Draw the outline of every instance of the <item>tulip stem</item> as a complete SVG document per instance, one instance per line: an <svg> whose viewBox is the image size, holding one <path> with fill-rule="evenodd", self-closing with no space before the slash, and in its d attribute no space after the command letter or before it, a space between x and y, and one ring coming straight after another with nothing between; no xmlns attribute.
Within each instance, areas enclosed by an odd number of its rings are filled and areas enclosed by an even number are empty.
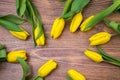
<svg viewBox="0 0 120 80"><path fill-rule="evenodd" d="M98 52L102 55L104 59L115 65L120 66L120 60L113 57L109 55L102 50L100 46L96 46L98 50Z"/></svg>
<svg viewBox="0 0 120 80"><path fill-rule="evenodd" d="M30 80L38 80L36 79L40 76L38 75L36 76L32 79Z"/></svg>
<svg viewBox="0 0 120 80"><path fill-rule="evenodd" d="M120 66L120 64L112 62L110 62L106 60L103 61L110 64L112 64L118 66Z"/></svg>
<svg viewBox="0 0 120 80"><path fill-rule="evenodd" d="M118 33L113 33L115 34L111 34L111 37L119 35Z"/></svg>

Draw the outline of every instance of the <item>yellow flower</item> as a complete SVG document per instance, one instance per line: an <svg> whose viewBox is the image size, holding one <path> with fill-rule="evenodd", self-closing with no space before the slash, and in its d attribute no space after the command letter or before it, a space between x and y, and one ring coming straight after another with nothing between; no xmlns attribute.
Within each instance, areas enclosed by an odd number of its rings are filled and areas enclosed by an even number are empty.
<svg viewBox="0 0 120 80"><path fill-rule="evenodd" d="M34 32L35 40L37 45L39 46L40 45L44 45L45 43L45 37L43 32L42 35L37 39L38 34L39 36L39 30L40 32L39 26L37 26Z"/></svg>
<svg viewBox="0 0 120 80"><path fill-rule="evenodd" d="M78 28L80 24L82 21L83 17L81 13L77 13L73 18L70 26L70 32L75 32Z"/></svg>
<svg viewBox="0 0 120 80"><path fill-rule="evenodd" d="M53 70L57 67L57 63L53 60L52 59L48 61L38 69L38 73L40 77L45 77L46 76Z"/></svg>
<svg viewBox="0 0 120 80"><path fill-rule="evenodd" d="M55 19L55 20L52 27L50 34L50 36L54 38L54 39L58 38L61 34L64 28L65 22L63 18L59 18Z"/></svg>
<svg viewBox="0 0 120 80"><path fill-rule="evenodd" d="M91 45L98 45L107 43L111 38L111 35L107 32L100 32L96 34L95 34L89 38L90 44Z"/></svg>
<svg viewBox="0 0 120 80"><path fill-rule="evenodd" d="M10 62L18 62L17 59L17 57L20 57L24 59L25 61L27 59L26 52L25 50L15 50L17 51L12 51L8 53L7 57L7 61Z"/></svg>
<svg viewBox="0 0 120 80"><path fill-rule="evenodd" d="M87 18L80 26L80 30L83 31L85 28L87 24L94 16L91 16ZM91 29L92 28L89 28L84 31L87 31Z"/></svg>
<svg viewBox="0 0 120 80"><path fill-rule="evenodd" d="M69 69L71 70L68 70L68 75L74 80L86 80L86 79L83 74L82 74L78 72L73 69Z"/></svg>
<svg viewBox="0 0 120 80"><path fill-rule="evenodd" d="M17 38L18 38L22 40L26 40L29 35L29 33L22 28L20 29L24 30L20 32L14 31L10 31L12 30L8 31L14 36Z"/></svg>
<svg viewBox="0 0 120 80"><path fill-rule="evenodd" d="M87 57L94 61L98 63L102 62L103 60L102 56L98 53L90 50L85 50L84 53Z"/></svg>

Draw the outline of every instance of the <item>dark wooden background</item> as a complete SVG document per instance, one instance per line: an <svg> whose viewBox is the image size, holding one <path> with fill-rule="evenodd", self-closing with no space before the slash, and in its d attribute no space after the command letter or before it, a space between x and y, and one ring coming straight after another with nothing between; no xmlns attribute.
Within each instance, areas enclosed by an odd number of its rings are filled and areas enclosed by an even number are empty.
<svg viewBox="0 0 120 80"><path fill-rule="evenodd" d="M35 48L34 47L32 36L26 41L22 41L14 37L5 29L1 26L0 27L0 43L4 44L6 47L8 52L14 50L24 49L26 50L29 57L29 61L28 59L27 61L30 66L32 70L32 75L37 75L37 71L40 66L48 60L50 59L54 59L58 64L58 68L51 73L50 75L45 78L45 80L65 80L64 76L66 75L68 70L72 68L84 74L87 80L120 80L120 68L116 66L104 62L99 64L98 64L88 59L83 53L84 50L89 48L96 51L96 47L89 46L89 43L88 38L92 35L98 32L103 31L107 31L111 33L115 33L111 29L107 28L107 26L102 22L96 25L95 28L90 31L86 32L82 32L78 31L74 33L70 33L69 29L70 21L67 22L64 30L62 36L58 39L54 40L49 36L51 28L53 21L56 17L60 16L65 2L58 2L58 0L33 0L33 1L41 15L45 32L47 36L46 45L44 46L39 46ZM0 62L0 80L21 80L22 74L22 70L21 66L17 62L17 64L5 62ZM91 0L91 1L87 7L82 11L84 18L84 19L91 15L93 15L111 5L112 1L113 0ZM112 37L111 41L108 43L102 46L107 53L115 57L120 59L120 36L118 35L119 36ZM15 0L0 0L0 15L15 14L16 16ZM118 14L112 14L106 18L110 20L120 21L120 15ZM25 23L25 24L21 26L25 29L31 34L32 34L31 26L29 23Z"/></svg>

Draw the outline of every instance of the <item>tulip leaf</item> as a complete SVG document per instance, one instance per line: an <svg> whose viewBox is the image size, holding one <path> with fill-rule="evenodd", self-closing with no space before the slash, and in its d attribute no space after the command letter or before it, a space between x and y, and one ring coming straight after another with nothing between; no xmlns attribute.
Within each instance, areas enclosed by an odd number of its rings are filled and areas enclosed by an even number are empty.
<svg viewBox="0 0 120 80"><path fill-rule="evenodd" d="M15 31L19 31L19 32L23 30L17 25L11 22L4 19L0 19L0 25L1 25L5 28L9 30Z"/></svg>
<svg viewBox="0 0 120 80"><path fill-rule="evenodd" d="M45 80L43 78L38 75L36 76L31 78L30 80Z"/></svg>
<svg viewBox="0 0 120 80"><path fill-rule="evenodd" d="M71 17L73 17L76 13L81 12L84 7L88 4L90 0L74 0L71 5L71 10L70 8L69 12L65 13L67 14L62 15L62 18L66 19L68 19L66 20L71 19Z"/></svg>
<svg viewBox="0 0 120 80"><path fill-rule="evenodd" d="M104 22L107 26L111 28L115 31L120 34L120 23L113 21L104 20Z"/></svg>
<svg viewBox="0 0 120 80"><path fill-rule="evenodd" d="M63 18L67 20L71 19L75 14L75 13L71 11L67 13L64 15L60 17Z"/></svg>
<svg viewBox="0 0 120 80"><path fill-rule="evenodd" d="M98 50L98 51L102 56L104 59L111 62L115 65L120 66L120 60L113 57L104 52L100 46L96 46Z"/></svg>
<svg viewBox="0 0 120 80"><path fill-rule="evenodd" d="M4 48L4 47L1 43L0 46L0 50Z"/></svg>
<svg viewBox="0 0 120 80"><path fill-rule="evenodd" d="M17 13L21 18L23 16L26 10L26 0L16 0L16 5Z"/></svg>
<svg viewBox="0 0 120 80"><path fill-rule="evenodd" d="M118 6L115 11L115 13L119 13L120 15L120 6ZM113 0L113 4L114 3L118 0Z"/></svg>
<svg viewBox="0 0 120 80"><path fill-rule="evenodd" d="M60 2L64 2L66 0L59 0Z"/></svg>
<svg viewBox="0 0 120 80"><path fill-rule="evenodd" d="M43 78L39 77L35 80L43 80Z"/></svg>
<svg viewBox="0 0 120 80"><path fill-rule="evenodd" d="M116 9L120 4L120 0L117 0L116 2L111 5L111 6L104 10L98 13L85 25L85 29L83 31L87 30L86 29L94 27L94 26L102 20Z"/></svg>
<svg viewBox="0 0 120 80"><path fill-rule="evenodd" d="M65 76L66 80L73 80L70 76L66 75L68 76Z"/></svg>
<svg viewBox="0 0 120 80"><path fill-rule="evenodd" d="M9 21L18 25L18 24L22 24L26 21L14 15L10 14L5 16L0 17L1 18L5 20Z"/></svg>
<svg viewBox="0 0 120 80"><path fill-rule="evenodd" d="M67 0L64 7L63 12L62 10L62 15L64 15L70 10L71 6L73 0Z"/></svg>
<svg viewBox="0 0 120 80"><path fill-rule="evenodd" d="M5 49L1 49L0 52L0 61L5 61L7 56L6 51Z"/></svg>
<svg viewBox="0 0 120 80"><path fill-rule="evenodd" d="M71 11L75 12L76 13L80 12L89 2L91 0L74 0L71 7Z"/></svg>
<svg viewBox="0 0 120 80"><path fill-rule="evenodd" d="M26 78L28 75L30 71L29 68L28 64L24 61L25 60L20 57L17 57L17 61L21 64L23 71L23 75L22 80L26 80Z"/></svg>

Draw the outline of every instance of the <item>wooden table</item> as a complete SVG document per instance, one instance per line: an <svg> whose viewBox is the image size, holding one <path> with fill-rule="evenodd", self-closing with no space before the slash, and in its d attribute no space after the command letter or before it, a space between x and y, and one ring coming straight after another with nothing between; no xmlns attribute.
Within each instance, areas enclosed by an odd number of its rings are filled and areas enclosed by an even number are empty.
<svg viewBox="0 0 120 80"><path fill-rule="evenodd" d="M34 47L32 36L26 41L22 41L14 37L5 29L1 26L0 27L0 43L4 44L6 47L8 52L14 50L24 49L26 50L29 57L28 61L27 61L31 68L32 76L37 75L37 71L40 66L48 60L50 59L54 59L58 64L58 68L51 73L50 75L45 78L45 80L65 80L64 76L66 75L68 70L72 68L80 72L86 76L87 80L120 80L120 68L116 66L104 62L99 64L98 64L90 60L83 54L84 50L89 49L97 51L95 47L89 46L89 43L88 38L92 35L98 32L103 31L107 31L113 33L115 32L108 28L107 27L103 22L101 22L95 26L95 28L90 31L82 33L79 29L78 31L74 33L70 33L69 29L70 21L67 22L64 30L62 36L58 39L53 39L49 36L52 24L55 18L61 15L62 10L65 3L66 2L59 2L56 0L33 0L33 1L41 15L43 22L44 29L47 36L46 45L44 46L39 46L35 48ZM15 63L17 64L5 62L0 62L0 80L21 80L22 74L22 69L20 65L21 64ZM84 9L82 13L83 13L84 19L91 15L93 15L111 5L112 1L113 0L91 0L91 1L88 6ZM120 36L116 36L112 38L110 42L104 45L102 45L102 48L109 54L115 57L120 59ZM16 16L15 0L0 0L0 15L15 14ZM120 21L120 15L118 14L112 14L107 18L110 20ZM24 27L31 35L32 33L31 25L28 23L26 23L20 26Z"/></svg>

